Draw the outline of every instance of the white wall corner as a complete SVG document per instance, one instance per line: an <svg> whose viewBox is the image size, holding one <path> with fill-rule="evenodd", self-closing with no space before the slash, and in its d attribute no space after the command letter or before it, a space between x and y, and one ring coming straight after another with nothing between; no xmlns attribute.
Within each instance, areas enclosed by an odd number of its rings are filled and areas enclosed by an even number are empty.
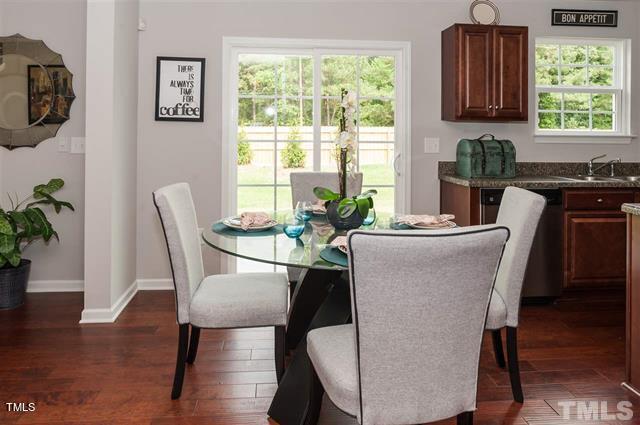
<svg viewBox="0 0 640 425"><path fill-rule="evenodd" d="M134 281L120 297L116 301L110 308L85 308L82 312L80 324L97 323L111 323L115 322L119 315L133 298L137 292L137 281Z"/></svg>
<svg viewBox="0 0 640 425"><path fill-rule="evenodd" d="M27 288L27 292L32 293L40 293L63 292L83 292L84 288L84 280L33 280L28 282Z"/></svg>

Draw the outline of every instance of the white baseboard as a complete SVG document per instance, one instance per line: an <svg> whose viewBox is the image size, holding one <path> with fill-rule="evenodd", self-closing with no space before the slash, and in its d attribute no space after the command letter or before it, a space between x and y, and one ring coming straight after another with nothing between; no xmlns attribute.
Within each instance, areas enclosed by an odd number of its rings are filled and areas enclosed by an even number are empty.
<svg viewBox="0 0 640 425"><path fill-rule="evenodd" d="M32 280L28 282L27 288L27 292L33 293L56 292L82 292L84 289L84 280Z"/></svg>
<svg viewBox="0 0 640 425"><path fill-rule="evenodd" d="M112 308L92 309L83 309L81 317L80 324L93 323L111 323L115 322L119 315L133 298L137 292L137 281L134 281L111 307Z"/></svg>
<svg viewBox="0 0 640 425"><path fill-rule="evenodd" d="M174 290L174 285L172 279L137 279L137 286L138 290Z"/></svg>

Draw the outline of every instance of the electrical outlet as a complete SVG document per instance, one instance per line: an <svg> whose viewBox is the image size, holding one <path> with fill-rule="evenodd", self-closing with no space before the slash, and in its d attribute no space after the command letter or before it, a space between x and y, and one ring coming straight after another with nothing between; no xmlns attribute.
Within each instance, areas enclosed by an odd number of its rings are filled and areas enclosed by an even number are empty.
<svg viewBox="0 0 640 425"><path fill-rule="evenodd" d="M425 137L424 140L424 153L431 154L435 154L439 153L439 149L440 139L438 138L433 138Z"/></svg>
<svg viewBox="0 0 640 425"><path fill-rule="evenodd" d="M70 148L70 138L66 137L58 137L58 152L69 152Z"/></svg>
<svg viewBox="0 0 640 425"><path fill-rule="evenodd" d="M84 154L85 152L85 138L83 137L71 137L70 153L75 154Z"/></svg>

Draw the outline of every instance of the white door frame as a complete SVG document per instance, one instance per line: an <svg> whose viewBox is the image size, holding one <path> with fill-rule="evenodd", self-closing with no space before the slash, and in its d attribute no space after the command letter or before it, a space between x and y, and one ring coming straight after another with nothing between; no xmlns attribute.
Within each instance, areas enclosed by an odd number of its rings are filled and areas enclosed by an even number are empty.
<svg viewBox="0 0 640 425"><path fill-rule="evenodd" d="M350 53L393 56L396 62L395 111L395 127L394 166L396 174L395 201L395 212L406 213L411 212L411 132L410 97L411 43L404 41L382 41L266 38L223 37L222 84L222 156L221 179L222 185L221 216L227 216L235 213L237 200L235 186L237 179L236 167L237 153L237 121L238 107L235 101L238 87L238 64L237 57L239 53L304 54L312 55ZM222 260L223 271L230 271L229 262ZM319 61L314 61L316 68ZM314 76L315 82L319 80Z"/></svg>

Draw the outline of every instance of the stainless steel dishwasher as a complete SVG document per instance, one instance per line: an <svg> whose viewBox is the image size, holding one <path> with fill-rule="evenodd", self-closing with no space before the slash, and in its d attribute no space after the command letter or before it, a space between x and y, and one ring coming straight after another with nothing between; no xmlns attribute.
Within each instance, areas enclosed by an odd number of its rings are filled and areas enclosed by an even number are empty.
<svg viewBox="0 0 640 425"><path fill-rule="evenodd" d="M532 192L542 195L547 199L547 205L541 218L533 244L525 277L523 292L523 296L533 301L537 299L542 300L560 296L562 291L562 236L563 222L562 191L558 189L531 189ZM480 189L481 219L482 224L493 224L496 220L504 189Z"/></svg>

